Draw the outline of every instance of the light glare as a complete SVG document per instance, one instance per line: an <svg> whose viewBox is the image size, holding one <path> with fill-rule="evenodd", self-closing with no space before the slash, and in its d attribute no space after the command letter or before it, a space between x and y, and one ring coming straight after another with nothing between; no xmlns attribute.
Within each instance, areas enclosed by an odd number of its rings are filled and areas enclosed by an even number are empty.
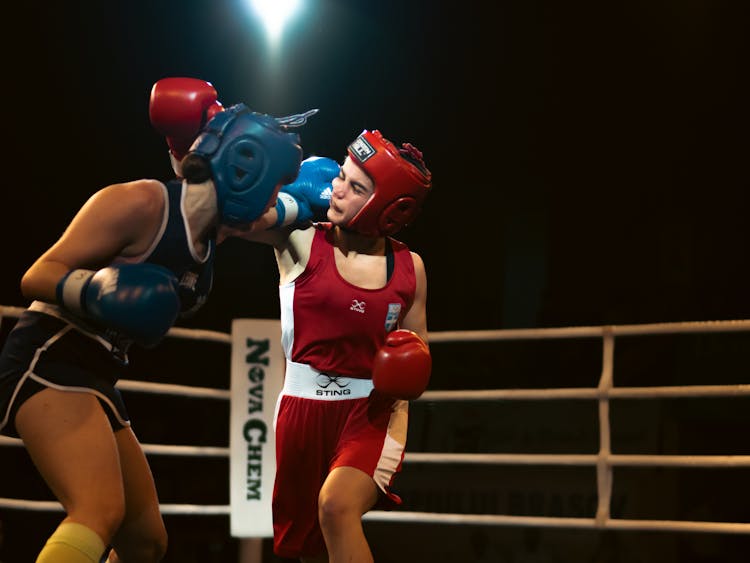
<svg viewBox="0 0 750 563"><path fill-rule="evenodd" d="M252 3L255 10L261 19L266 29L269 39L273 43L278 42L285 24L296 11L299 5L299 0L253 0Z"/></svg>

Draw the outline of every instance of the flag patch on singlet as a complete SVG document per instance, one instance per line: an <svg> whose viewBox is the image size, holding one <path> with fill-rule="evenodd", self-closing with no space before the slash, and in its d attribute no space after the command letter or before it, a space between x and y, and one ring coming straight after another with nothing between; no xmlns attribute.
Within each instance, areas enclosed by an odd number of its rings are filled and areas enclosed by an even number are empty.
<svg viewBox="0 0 750 563"><path fill-rule="evenodd" d="M385 328L387 332L394 330L397 325L401 310L401 303L392 303L388 305L388 310L385 322Z"/></svg>

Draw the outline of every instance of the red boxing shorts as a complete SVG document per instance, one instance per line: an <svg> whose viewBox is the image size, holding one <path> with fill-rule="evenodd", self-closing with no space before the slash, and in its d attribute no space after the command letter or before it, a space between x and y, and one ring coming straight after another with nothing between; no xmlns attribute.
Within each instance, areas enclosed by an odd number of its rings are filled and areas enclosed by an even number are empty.
<svg viewBox="0 0 750 563"><path fill-rule="evenodd" d="M315 556L326 550L318 519L318 496L325 479L334 468L344 466L357 468L373 478L381 493L378 507L384 509L395 508L402 500L390 490L394 477L401 469L407 432L408 402L394 399L372 391L372 381L321 373L307 365L288 362L284 387L279 398L275 425L277 469L273 498L274 552L281 557L294 558Z"/></svg>

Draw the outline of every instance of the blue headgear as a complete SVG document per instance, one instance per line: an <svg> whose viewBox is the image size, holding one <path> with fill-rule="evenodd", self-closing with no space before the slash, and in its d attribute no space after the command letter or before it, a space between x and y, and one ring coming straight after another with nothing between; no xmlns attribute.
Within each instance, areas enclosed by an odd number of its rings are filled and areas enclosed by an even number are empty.
<svg viewBox="0 0 750 563"><path fill-rule="evenodd" d="M282 118L277 118L253 112L243 104L237 104L215 115L206 125L191 147L190 153L199 155L209 162L214 183L216 188L220 221L228 225L252 222L261 216L272 203L281 185L291 183L296 179L302 159L302 150L297 133L288 132L289 128L304 124L317 110L311 110L303 114Z"/></svg>

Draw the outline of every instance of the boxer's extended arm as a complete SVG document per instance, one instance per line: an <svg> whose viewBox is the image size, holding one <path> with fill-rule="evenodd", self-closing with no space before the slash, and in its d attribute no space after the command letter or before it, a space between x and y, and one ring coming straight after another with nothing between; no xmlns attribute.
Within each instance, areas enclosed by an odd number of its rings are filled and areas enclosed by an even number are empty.
<svg viewBox="0 0 750 563"><path fill-rule="evenodd" d="M319 220L324 220L329 207L332 191L332 182L340 173L340 166L336 161L325 157L310 157L302 162L297 179L293 183L282 186L277 198L275 227L291 226L295 227L307 225L310 221Z"/></svg>
<svg viewBox="0 0 750 563"><path fill-rule="evenodd" d="M291 229L309 225L311 220L323 220L330 203L332 188L332 180L340 174L340 167L334 160L323 157L310 157L302 161L297 179L293 182L282 186L278 195L276 204L257 220L246 226L234 226L220 225L217 240L221 242L231 237L270 244L277 247L285 243Z"/></svg>

